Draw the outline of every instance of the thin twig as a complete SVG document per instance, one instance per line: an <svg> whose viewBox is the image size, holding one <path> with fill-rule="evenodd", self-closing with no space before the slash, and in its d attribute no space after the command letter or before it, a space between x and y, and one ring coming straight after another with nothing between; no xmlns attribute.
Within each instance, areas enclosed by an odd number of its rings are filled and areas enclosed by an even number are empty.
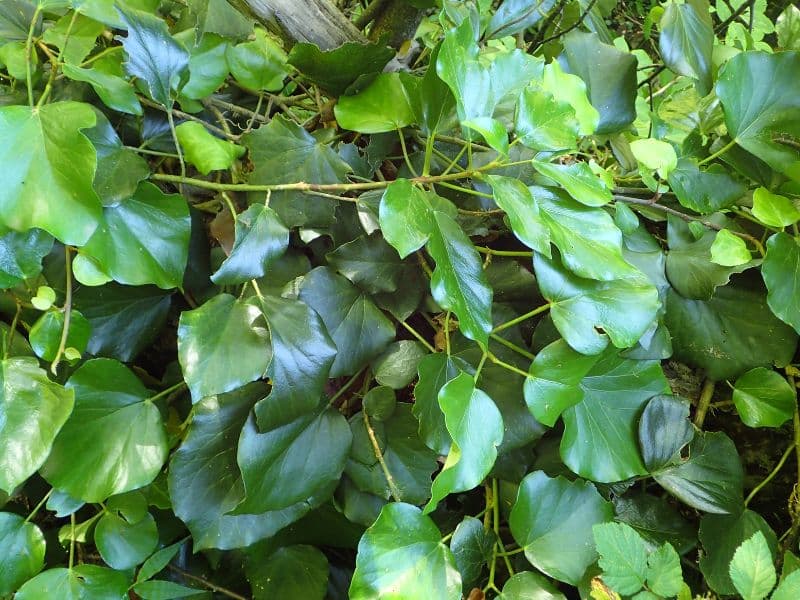
<svg viewBox="0 0 800 600"><path fill-rule="evenodd" d="M709 378L706 378L702 387L693 423L698 429L702 429L703 424L715 389L715 381Z"/></svg>
<svg viewBox="0 0 800 600"><path fill-rule="evenodd" d="M394 500L398 502L401 502L401 495L384 459L380 446L374 431L370 423L366 409L362 407L362 413L366 430L372 445L374 453L382 469L391 494Z"/></svg>

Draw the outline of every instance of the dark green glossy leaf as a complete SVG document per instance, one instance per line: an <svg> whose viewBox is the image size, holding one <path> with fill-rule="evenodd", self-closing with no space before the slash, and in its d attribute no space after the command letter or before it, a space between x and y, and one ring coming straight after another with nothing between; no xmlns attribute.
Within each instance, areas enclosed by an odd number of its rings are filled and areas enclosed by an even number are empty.
<svg viewBox="0 0 800 600"><path fill-rule="evenodd" d="M454 556L456 564L462 579L463 589L471 589L479 583L484 566L492 560L492 550L496 541L496 537L492 531L485 528L481 521L473 517L467 516L457 526L450 541L450 548Z"/></svg>
<svg viewBox="0 0 800 600"><path fill-rule="evenodd" d="M395 328L391 321L381 312L371 299L361 292L346 279L325 267L319 267L306 274L298 297L319 314L338 351L330 369L330 377L353 375L367 363L381 353L395 337Z"/></svg>
<svg viewBox="0 0 800 600"><path fill-rule="evenodd" d="M341 97L335 107L335 117L342 128L363 133L379 133L397 130L414 122L415 118L406 90L402 83L398 73L382 73L368 86L355 95Z"/></svg>
<svg viewBox="0 0 800 600"><path fill-rule="evenodd" d="M210 279L219 285L229 285L242 283L266 275L272 263L284 254L289 244L289 230L283 225L275 212L263 204L258 203L251 206L236 217L236 237L229 256Z"/></svg>
<svg viewBox="0 0 800 600"><path fill-rule="evenodd" d="M746 191L745 186L731 176L725 168L717 164L712 165L705 170L701 170L695 161L687 158L680 158L675 169L671 171L668 177L669 184L681 205L701 214L709 214L730 206L743 197Z"/></svg>
<svg viewBox="0 0 800 600"><path fill-rule="evenodd" d="M158 541L158 531L155 520L149 513L142 519L134 523L130 523L122 517L112 513L106 513L100 519L95 527L94 540L100 554L104 561L110 566L118 570L123 570L131 568L143 562L156 548Z"/></svg>
<svg viewBox="0 0 800 600"><path fill-rule="evenodd" d="M34 5L29 3L24 0L9 0L0 7L0 39L11 41L23 41L26 39L30 25L34 19L35 9ZM35 29L38 30L38 23Z"/></svg>
<svg viewBox="0 0 800 600"><path fill-rule="evenodd" d="M313 411L323 393L323 389L337 354L336 346L331 339L320 316L306 304L298 300L267 296L253 301L261 311L267 322L271 340L272 356L266 375L272 380L272 389L269 396L257 404L255 412L259 429L271 429L290 422Z"/></svg>
<svg viewBox="0 0 800 600"><path fill-rule="evenodd" d="M603 582L619 594L623 594L627 596L635 594L644 587L647 575L647 548L645 542L633 528L623 523L603 523L593 526L593 533L598 553L600 557L598 563L603 572L602 576Z"/></svg>
<svg viewBox="0 0 800 600"><path fill-rule="evenodd" d="M652 398L646 406L639 423L638 436L643 459L648 471L655 471L674 462L680 452L694 438L694 428L688 419L689 413L689 404L681 398L667 395L660 395Z"/></svg>
<svg viewBox="0 0 800 600"><path fill-rule="evenodd" d="M153 481L166 460L168 451L166 435L159 410L147 399L151 394L127 367L111 359L94 359L83 364L69 379L66 386L75 392L75 406L69 419L59 433L48 460L40 472L52 485L76 498L91 502L100 502L113 495L139 488Z"/></svg>
<svg viewBox="0 0 800 600"><path fill-rule="evenodd" d="M0 548L4 549L0 557L0 594L10 595L24 583L41 570L44 564L45 550L45 539L39 527L26 521L21 517L15 514L6 512L0 512Z"/></svg>
<svg viewBox="0 0 800 600"><path fill-rule="evenodd" d="M32 348L38 357L49 362L54 359L58 351L65 322L65 317L63 312L51 310L42 315L32 326L28 336ZM71 310L69 329L66 341L66 348L72 347L82 353L86 348L91 332L91 325L78 310Z"/></svg>
<svg viewBox="0 0 800 600"><path fill-rule="evenodd" d="M758 367L749 371L737 379L735 383L732 398L740 417L745 424L751 427L778 427L791 418L796 408L796 392L786 379L774 371L762 367Z"/></svg>
<svg viewBox="0 0 800 600"><path fill-rule="evenodd" d="M797 344L797 335L794 330L777 319L768 308L764 294L757 282L753 284L743 283L718 288L710 301L684 299L673 291L668 292L665 322L672 337L675 358L690 365L705 369L709 377L715 380L733 378L756 366L786 365L794 354Z"/></svg>
<svg viewBox="0 0 800 600"><path fill-rule="evenodd" d="M253 600L269 600L275 598L295 598L307 600L322 600L326 597L329 569L327 558L317 547L305 545L295 545L279 548L274 552L258 561L249 561L248 578L254 591Z"/></svg>
<svg viewBox="0 0 800 600"><path fill-rule="evenodd" d="M252 417L245 424L239 442L237 460L244 481L245 497L232 514L239 515L285 510L301 502L305 502L329 488L332 482L338 482L344 469L352 438L346 420L336 411L322 405L318 410L300 417L288 423L271 427L269 422L263 423L260 434Z"/></svg>
<svg viewBox="0 0 800 600"><path fill-rule="evenodd" d="M359 543L355 572L349 590L349 599L354 600L370 600L377 597L396 600L404 598L439 598L443 600L457 600L461 598L461 577L457 570L452 552L441 542L441 533L430 518L422 514L418 508L404 503L390 503L385 506L377 520L366 532Z"/></svg>
<svg viewBox="0 0 800 600"><path fill-rule="evenodd" d="M636 494L629 493L622 497L614 498L616 520L626 523L636 529L648 544L649 550L654 550L663 544L667 542L683 554L695 546L697 541L696 527L682 516L675 507L666 498L654 496L642 493Z"/></svg>
<svg viewBox="0 0 800 600"><path fill-rule="evenodd" d="M0 488L11 493L43 464L50 452L57 434L65 423L73 409L74 393L58 384L49 380L45 371L39 368L38 361L28 357L4 359L0 364Z"/></svg>
<svg viewBox="0 0 800 600"><path fill-rule="evenodd" d="M688 458L684 459L677 465L664 468L654 474L655 480L669 492L690 506L706 512L722 514L735 513L742 508L743 472L739 456L733 443L723 432L697 434L686 450Z"/></svg>
<svg viewBox="0 0 800 600"><path fill-rule="evenodd" d="M380 384L398 390L405 388L416 378L418 366L422 358L428 355L428 350L419 342L408 340L400 340L389 345L385 351L372 361L372 368L376 381Z"/></svg>
<svg viewBox="0 0 800 600"><path fill-rule="evenodd" d="M766 162L769 166L795 180L800 180L800 150L796 144L800 136L800 122L795 117L800 104L800 98L788 92L800 77L800 55L796 52L783 52L772 54L761 52L743 52L730 59L720 71L716 87L717 94L723 106L728 132L741 147Z"/></svg>
<svg viewBox="0 0 800 600"><path fill-rule="evenodd" d="M518 179L504 176L490 175L485 178L492 187L495 203L507 214L512 230L517 238L530 248L550 257L550 232L542 220L538 203L527 186Z"/></svg>
<svg viewBox="0 0 800 600"><path fill-rule="evenodd" d="M53 237L43 231L36 229L32 229L24 232L9 231L0 237L0 289L13 287L25 280L38 274L42 268L42 260L50 251L53 245Z"/></svg>
<svg viewBox="0 0 800 600"><path fill-rule="evenodd" d="M64 64L62 69L65 76L73 80L88 83L106 106L116 111L136 115L142 115L142 108L133 86L126 80L113 74L105 72L96 68L82 68L76 65Z"/></svg>
<svg viewBox="0 0 800 600"><path fill-rule="evenodd" d="M361 236L350 242L343 244L327 255L328 264L333 268L370 294L397 291L401 286L405 287L417 269L417 265L410 261L403 261L398 254L384 239L379 232Z"/></svg>
<svg viewBox="0 0 800 600"><path fill-rule="evenodd" d="M601 179L594 173L586 162L579 162L568 165L542 162L533 160L533 164L537 171L557 183L573 198L583 204L596 207L605 205L613 199L612 193Z"/></svg>
<svg viewBox="0 0 800 600"><path fill-rule="evenodd" d="M191 225L188 208L185 200L178 194L166 195L153 184L142 182L133 197L119 204L104 209L103 221L80 252L94 260L101 271L120 283L131 285L154 284L164 289L180 287L188 256L188 247Z"/></svg>
<svg viewBox="0 0 800 600"><path fill-rule="evenodd" d="M612 505L603 499L591 483L580 480L570 482L561 477L551 478L541 471L536 471L523 479L508 521L514 538L524 550L526 558L538 569L554 579L575 585L581 580L586 570L598 558L591 530L594 525L611 521L613 514Z"/></svg>
<svg viewBox="0 0 800 600"><path fill-rule="evenodd" d="M711 89L712 53L715 37L707 0L692 0L686 3L668 2L660 22L659 46L662 58L666 66L675 72L698 80L698 92L704 97Z"/></svg>
<svg viewBox="0 0 800 600"><path fill-rule="evenodd" d="M249 149L249 156L255 166L254 171L248 176L248 184L275 184L305 182L320 184L341 183L351 169L331 147L320 142L298 125L281 117L277 117L253 132L243 136L241 143ZM279 216L282 222L289 228L300 225L325 227L333 223L335 204L328 199L305 195L300 192L282 191L271 193L269 205ZM264 193L251 195L253 201L264 201Z"/></svg>
<svg viewBox="0 0 800 600"><path fill-rule="evenodd" d="M21 231L37 227L47 231L66 244L84 245L102 219L100 201L92 186L96 164L96 155L91 143L79 130L94 127L96 119L90 105L74 102L55 102L34 110L26 106L0 106L0 126L5 142L0 153L0 161L4 166L0 182L0 225Z"/></svg>
<svg viewBox="0 0 800 600"><path fill-rule="evenodd" d="M564 37L564 55L569 71L581 77L586 84L590 101L600 114L600 118L596 133L612 133L626 128L635 118L635 102L637 86L636 72L637 62L632 54L623 52L608 44L603 43L597 34L572 31Z"/></svg>
<svg viewBox="0 0 800 600"><path fill-rule="evenodd" d="M528 0L505 0L492 17L487 28L486 39L505 37L524 30L537 24L541 19L545 18L557 2L553 0L536 0L532 2Z"/></svg>
<svg viewBox="0 0 800 600"><path fill-rule="evenodd" d="M263 376L270 362L269 335L265 328L253 324L261 313L257 307L236 300L232 295L220 294L195 310L185 311L181 314L178 330L178 354L184 376L195 403L204 397L232 390Z"/></svg>
<svg viewBox="0 0 800 600"><path fill-rule="evenodd" d="M300 43L294 45L289 55L288 62L299 70L304 76L336 96L340 96L352 85L356 87L361 78L380 73L386 64L393 58L395 53L392 49L377 43L368 44L353 42L348 42L337 48L325 51L321 50L314 44Z"/></svg>
<svg viewBox="0 0 800 600"><path fill-rule="evenodd" d="M415 78L409 74L401 72L401 79L406 88L411 106L415 114L415 120L426 134L432 134L439 130L445 130L455 125L456 117L455 98L447 85L438 75L435 68L429 67L421 79ZM439 46L431 54L429 65L435 65L438 60Z"/></svg>
<svg viewBox="0 0 800 600"><path fill-rule="evenodd" d="M795 238L785 233L781 232L773 235L767 242L767 251L762 268L762 276L768 290L767 303L774 314L784 322L792 326L796 331L800 333L800 298L796 292L795 286L800 268L800 249Z"/></svg>
<svg viewBox="0 0 800 600"><path fill-rule="evenodd" d="M26 582L14 597L18 600L40 600L44 598L58 598L62 600L119 600L127 595L130 582L126 573L91 564L86 563L75 566L71 569L63 568L54 568L43 572Z"/></svg>

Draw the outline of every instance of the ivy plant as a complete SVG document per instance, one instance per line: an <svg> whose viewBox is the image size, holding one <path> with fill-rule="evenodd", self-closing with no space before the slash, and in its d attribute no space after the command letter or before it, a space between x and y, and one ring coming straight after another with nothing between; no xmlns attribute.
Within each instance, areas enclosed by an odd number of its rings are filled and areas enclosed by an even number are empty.
<svg viewBox="0 0 800 600"><path fill-rule="evenodd" d="M335 12L358 37L333 49L295 40L249 2L218 0L4 0L0 5L0 583L1 599L338 598L370 599L681 598L739 595L746 600L800 598L798 479L800 428L797 402L800 248L800 11L759 0L641 2L438 0L295 2ZM398 51L381 32L393 15L410 30Z"/></svg>

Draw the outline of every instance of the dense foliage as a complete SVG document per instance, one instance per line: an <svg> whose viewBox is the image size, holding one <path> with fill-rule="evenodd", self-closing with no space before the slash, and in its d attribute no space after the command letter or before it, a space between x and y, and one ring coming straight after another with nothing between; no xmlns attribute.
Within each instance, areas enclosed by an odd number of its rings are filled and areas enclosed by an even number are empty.
<svg viewBox="0 0 800 600"><path fill-rule="evenodd" d="M664 5L591 0L413 1L424 14L415 39L396 52L379 42L354 42L325 52L308 43L291 44L223 0L4 0L0 4L0 450L0 598L162 599L187 597L469 599L656 598L739 595L747 600L800 598L797 375L800 317L800 9L742 0L668 0ZM337 3L356 23L368 2Z"/></svg>

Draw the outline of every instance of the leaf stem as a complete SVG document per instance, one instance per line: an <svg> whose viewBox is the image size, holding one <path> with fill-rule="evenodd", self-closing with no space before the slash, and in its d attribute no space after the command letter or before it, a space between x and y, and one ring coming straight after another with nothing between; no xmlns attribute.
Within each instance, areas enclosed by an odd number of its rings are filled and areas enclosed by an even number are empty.
<svg viewBox="0 0 800 600"><path fill-rule="evenodd" d="M535 360L535 355L522 348L500 336L494 333L490 333L490 338L495 341L515 352L531 360Z"/></svg>
<svg viewBox="0 0 800 600"><path fill-rule="evenodd" d="M68 569L72 570L74 562L75 536L75 531L76 519L74 511L70 516L70 543L68 563Z"/></svg>
<svg viewBox="0 0 800 600"><path fill-rule="evenodd" d="M51 364L51 371L53 375L57 375L57 367L66 348L71 321L72 301L72 266L69 246L65 246L65 273L66 277L65 294L65 300L63 308L64 316L64 322L61 336L58 348L55 356Z"/></svg>
<svg viewBox="0 0 800 600"><path fill-rule="evenodd" d="M409 170L416 179L419 175L412 163L408 154L407 148L404 135L401 128L398 128L397 131L400 143L405 164Z"/></svg>
<svg viewBox="0 0 800 600"><path fill-rule="evenodd" d="M755 487L752 490L745 500L743 505L747 507L751 500L776 476L792 453L795 449L796 445L794 441L793 441L785 451L775 467L767 476L764 480L763 480Z"/></svg>
<svg viewBox="0 0 800 600"><path fill-rule="evenodd" d="M418 332L406 322L398 320L399 324L402 326L410 333L432 353L436 353L436 349Z"/></svg>
<svg viewBox="0 0 800 600"><path fill-rule="evenodd" d="M199 583L212 591L237 600L248 600L246 597L239 594L228 589L213 583L201 577L192 574L169 563L168 568L174 572L178 573L182 578Z"/></svg>
<svg viewBox="0 0 800 600"><path fill-rule="evenodd" d="M512 365L501 360L497 356L490 352L488 352L488 356L491 361L499 366L519 375L526 378L531 377L530 374Z"/></svg>
<svg viewBox="0 0 800 600"><path fill-rule="evenodd" d="M704 159L698 162L698 166L701 166L710 162L722 155L736 145L736 141L737 140L733 139L718 150Z"/></svg>
<svg viewBox="0 0 800 600"><path fill-rule="evenodd" d="M180 167L180 173L182 178L186 178L186 167L181 146L177 137L176 127L175 127L172 108L171 107L166 111L168 122L177 154ZM183 184L178 184L179 191L181 195L184 195Z"/></svg>
<svg viewBox="0 0 800 600"><path fill-rule="evenodd" d="M532 310L526 313L499 325L494 328L491 333L496 333L508 328L544 312L551 307L551 303L547 303Z"/></svg>
<svg viewBox="0 0 800 600"><path fill-rule="evenodd" d="M8 336L3 338L3 360L6 360L12 346L15 333L21 315L22 305L17 299L16 301L16 311L9 329Z"/></svg>
<svg viewBox="0 0 800 600"><path fill-rule="evenodd" d="M702 429L703 424L714 393L715 385L715 381L707 377L704 381L702 388L693 422L698 429Z"/></svg>
<svg viewBox="0 0 800 600"><path fill-rule="evenodd" d="M35 28L42 10L41 4L37 4L32 17L25 44L26 78L28 100L30 108L34 107L33 97L32 76L31 65L33 36Z"/></svg>
<svg viewBox="0 0 800 600"><path fill-rule="evenodd" d="M177 390L188 387L185 381L181 381L157 393L146 400L148 402L154 402L159 399L163 397L168 396Z"/></svg>
<svg viewBox="0 0 800 600"><path fill-rule="evenodd" d="M401 495L384 459L380 446L374 431L370 423L368 413L362 406L362 413L366 430L373 448L374 453L380 465L386 479L391 495L396 502L401 502Z"/></svg>
<svg viewBox="0 0 800 600"><path fill-rule="evenodd" d="M435 134L432 134L427 138L425 146L425 153L424 160L422 176L428 176L430 173L431 160L434 148Z"/></svg>
<svg viewBox="0 0 800 600"><path fill-rule="evenodd" d="M513 257L517 257L532 258L534 252L528 251L511 251L497 250L487 247L480 246L476 246L477 251L483 254L498 256Z"/></svg>
<svg viewBox="0 0 800 600"><path fill-rule="evenodd" d="M336 391L329 401L328 406L333 406L338 399L352 386L365 371L367 367L364 367L355 374L349 378L345 384Z"/></svg>
<svg viewBox="0 0 800 600"><path fill-rule="evenodd" d="M54 492L54 488L51 488L37 504L24 520L25 524L26 523L33 519L40 509L46 502L52 494Z"/></svg>

